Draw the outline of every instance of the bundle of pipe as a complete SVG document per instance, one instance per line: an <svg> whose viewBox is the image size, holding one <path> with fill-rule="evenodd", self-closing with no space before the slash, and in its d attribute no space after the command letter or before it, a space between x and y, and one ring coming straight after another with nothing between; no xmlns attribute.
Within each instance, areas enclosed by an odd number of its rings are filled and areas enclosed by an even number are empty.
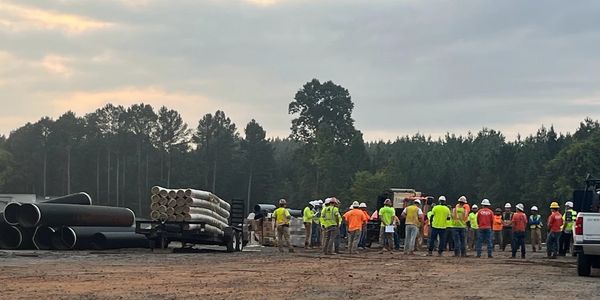
<svg viewBox="0 0 600 300"><path fill-rule="evenodd" d="M51 249L47 246L49 238L48 235L50 235L54 229L52 228L34 228L34 226L22 226L19 222L19 218L23 206L28 205L32 205L32 203L27 203L11 202L6 205L0 217L0 248L7 249ZM81 206L81 205L90 206L92 203L91 197L86 193L81 192L44 201L39 204L48 205L57 205L61 204Z"/></svg>
<svg viewBox="0 0 600 300"><path fill-rule="evenodd" d="M151 210L150 217L152 220L185 222L202 222L205 226L198 224L190 224L186 225L186 229L191 230L202 229L208 232L223 235L225 227L228 227L231 207L230 204L210 192L191 189L170 189L156 186L151 189L152 195L150 205Z"/></svg>
<svg viewBox="0 0 600 300"><path fill-rule="evenodd" d="M131 226L127 227L108 227L86 226L62 226L55 229L55 233L51 235L50 241L50 245L53 249L64 250L74 250L96 249L94 245L94 236L99 233L106 233L110 234L115 233L122 233L135 234L135 227ZM146 248L149 244L146 238L146 244L134 244L140 248ZM126 241L120 248L131 248L130 244ZM133 236L132 239L138 240L138 237ZM121 240L127 240L125 238L121 238ZM112 245L118 245L113 243Z"/></svg>

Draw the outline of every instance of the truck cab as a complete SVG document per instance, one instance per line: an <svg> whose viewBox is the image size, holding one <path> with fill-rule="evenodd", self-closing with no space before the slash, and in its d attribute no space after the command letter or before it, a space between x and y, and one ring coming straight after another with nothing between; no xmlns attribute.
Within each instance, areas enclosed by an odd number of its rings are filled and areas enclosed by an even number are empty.
<svg viewBox="0 0 600 300"><path fill-rule="evenodd" d="M574 236L574 253L577 257L577 268L579 276L590 276L592 268L600 268L600 179L593 179L588 175L586 182L586 186L585 190L574 191L574 206L579 212L575 221Z"/></svg>

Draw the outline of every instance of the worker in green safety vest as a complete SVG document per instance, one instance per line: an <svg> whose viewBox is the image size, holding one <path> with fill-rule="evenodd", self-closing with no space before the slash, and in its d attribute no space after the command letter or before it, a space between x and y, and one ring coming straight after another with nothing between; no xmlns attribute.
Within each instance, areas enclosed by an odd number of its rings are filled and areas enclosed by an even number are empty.
<svg viewBox="0 0 600 300"><path fill-rule="evenodd" d="M563 221L562 231L559 240L559 256L565 256L567 252L570 253L571 242L573 239L573 231L575 220L576 220L577 212L573 210L573 202L569 201L565 203L565 211L562 217Z"/></svg>

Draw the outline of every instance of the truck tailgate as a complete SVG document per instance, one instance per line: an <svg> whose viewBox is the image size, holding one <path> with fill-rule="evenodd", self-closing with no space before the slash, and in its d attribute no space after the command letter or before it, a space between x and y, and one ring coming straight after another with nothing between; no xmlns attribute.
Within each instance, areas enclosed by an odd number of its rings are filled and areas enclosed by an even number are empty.
<svg viewBox="0 0 600 300"><path fill-rule="evenodd" d="M600 243L600 214L596 213L583 213L583 243Z"/></svg>

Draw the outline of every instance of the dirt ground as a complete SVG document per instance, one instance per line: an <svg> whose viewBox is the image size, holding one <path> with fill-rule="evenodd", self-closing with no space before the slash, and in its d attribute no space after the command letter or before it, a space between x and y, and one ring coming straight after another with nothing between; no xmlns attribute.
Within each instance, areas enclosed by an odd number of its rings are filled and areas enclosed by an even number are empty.
<svg viewBox="0 0 600 300"><path fill-rule="evenodd" d="M600 299L600 272L595 269L592 278L577 277L574 257L562 257L556 260L546 260L539 252L526 259L508 259L508 253L497 253L494 259L468 257L461 259L446 257L405 256L399 253L381 253L373 250L354 256L344 254L331 257L323 256L316 250L297 249L296 253L279 254L275 248L249 248L241 253L228 253L212 250L183 254L137 250L93 252L0 251L0 273L1 299L260 299L383 299L422 299L434 297L442 299Z"/></svg>

